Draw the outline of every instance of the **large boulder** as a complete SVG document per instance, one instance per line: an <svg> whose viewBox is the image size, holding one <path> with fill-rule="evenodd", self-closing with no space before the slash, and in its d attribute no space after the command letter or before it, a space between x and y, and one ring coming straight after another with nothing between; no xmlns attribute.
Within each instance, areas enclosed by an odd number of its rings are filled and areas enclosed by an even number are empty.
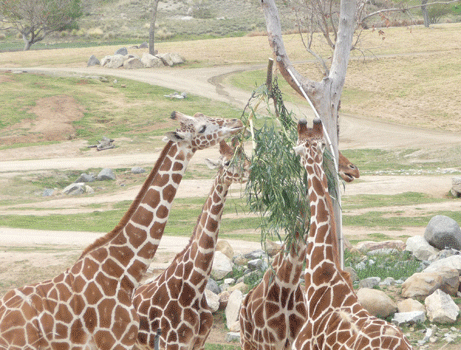
<svg viewBox="0 0 461 350"><path fill-rule="evenodd" d="M442 215L435 215L429 222L427 226L424 234L424 238L433 246L439 249L452 248L459 250L461 250L461 229L456 221L446 216Z"/></svg>
<svg viewBox="0 0 461 350"><path fill-rule="evenodd" d="M126 69L139 69L144 68L144 65L139 58L135 57L133 57L124 61L123 66Z"/></svg>
<svg viewBox="0 0 461 350"><path fill-rule="evenodd" d="M407 239L406 244L406 250L412 253L417 259L422 261L427 260L432 256L436 254L439 250L428 243L426 239L422 236L414 236Z"/></svg>
<svg viewBox="0 0 461 350"><path fill-rule="evenodd" d="M160 58L155 56L148 53L143 53L142 58L141 56L141 61L146 68L160 67L164 67L164 63L163 62Z"/></svg>
<svg viewBox="0 0 461 350"><path fill-rule="evenodd" d="M449 295L439 289L425 299L425 303L427 312L427 317L431 322L444 323L455 323L459 314L459 308Z"/></svg>
<svg viewBox="0 0 461 350"><path fill-rule="evenodd" d="M115 55L110 56L106 56L102 59L101 64L101 66L104 66L108 68L118 68L122 67L125 60L125 56L123 55L117 54Z"/></svg>
<svg viewBox="0 0 461 350"><path fill-rule="evenodd" d="M386 318L397 311L397 306L393 300L385 293L379 290L367 288L362 288L357 291L358 302L372 315Z"/></svg>
<svg viewBox="0 0 461 350"><path fill-rule="evenodd" d="M443 269L456 269L460 275L461 273L461 255L454 255L444 258L440 259L433 262L421 272L435 272L439 271Z"/></svg>
<svg viewBox="0 0 461 350"><path fill-rule="evenodd" d="M447 293L455 296L459 287L459 272L455 269L443 269L437 272L427 272L415 273L402 284L402 296L406 298L411 298L426 297L431 294L437 289L441 289Z"/></svg>

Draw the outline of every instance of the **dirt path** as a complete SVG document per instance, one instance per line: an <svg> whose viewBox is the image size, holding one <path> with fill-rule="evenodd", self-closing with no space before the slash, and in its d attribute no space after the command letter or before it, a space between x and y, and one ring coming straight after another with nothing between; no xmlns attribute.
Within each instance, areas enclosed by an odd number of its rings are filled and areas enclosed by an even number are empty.
<svg viewBox="0 0 461 350"><path fill-rule="evenodd" d="M249 93L226 85L226 76L246 70L263 69L263 64L255 66L230 66L194 69L178 69L173 72L168 69L142 69L138 70L110 69L98 67L82 68L32 68L14 69L14 71L31 72L60 76L97 77L102 75L132 79L214 99L229 103L240 108L246 105ZM152 166L161 148L148 153L87 152L83 157L75 151L87 145L82 141L66 141L58 145L34 146L16 149L0 150L0 180L23 173L54 170L84 169L102 166L111 167ZM352 116L344 115L341 121L340 149L364 148L374 149L425 148L438 149L448 146L461 145L461 138L458 134L404 126ZM438 197L444 196L450 188L451 176L362 176L361 181L347 185L345 195L366 194L394 194L410 191L426 193ZM54 214L59 207L62 213L72 213L91 203L113 203L134 198L138 190L137 186L111 195L95 196L90 198L59 198L44 203L15 205L16 212L11 212L12 206L7 212L25 215L36 212L34 215L46 215L46 208L53 209ZM183 189L179 191L178 196L204 195L208 192L209 180L184 180ZM203 163L204 158L216 155L216 149L199 151L190 164ZM300 106L290 106L299 115L310 116L311 112L307 104ZM39 207L41 211L34 211L33 207ZM8 240L7 235L0 240Z"/></svg>

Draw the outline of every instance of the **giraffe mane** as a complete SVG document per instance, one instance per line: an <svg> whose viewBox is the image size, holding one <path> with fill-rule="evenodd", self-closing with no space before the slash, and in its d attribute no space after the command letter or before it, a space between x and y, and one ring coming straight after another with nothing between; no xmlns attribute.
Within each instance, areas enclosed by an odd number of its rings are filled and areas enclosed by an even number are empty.
<svg viewBox="0 0 461 350"><path fill-rule="evenodd" d="M164 147L151 172L145 181L133 202L118 224L116 225L114 229L102 237L99 238L91 244L84 250L79 259L83 258L86 255L90 252L112 240L122 229L128 222L139 205L145 193L152 182L154 178L157 174L159 169L171 148L174 142L170 140L165 147Z"/></svg>

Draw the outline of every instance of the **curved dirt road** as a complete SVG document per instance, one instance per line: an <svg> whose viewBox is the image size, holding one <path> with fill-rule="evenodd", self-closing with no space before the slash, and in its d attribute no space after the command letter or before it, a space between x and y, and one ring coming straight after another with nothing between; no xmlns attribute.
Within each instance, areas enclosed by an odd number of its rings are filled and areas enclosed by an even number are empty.
<svg viewBox="0 0 461 350"><path fill-rule="evenodd" d="M225 85L225 77L244 70L263 69L263 65L253 66L230 66L206 68L173 70L165 69L142 69L138 70L112 69L98 67L82 68L31 68L13 69L13 71L31 72L60 76L96 77L103 76L122 77L165 87L178 91L182 91L229 103L240 109L246 104L250 93ZM152 166L160 149L155 150L151 153L117 154L107 152L76 157L69 155L69 149L79 149L75 142L64 142L59 146L29 147L25 153L14 149L0 151L0 179L24 172L58 169L85 169L102 165L106 167ZM394 149L399 148L440 148L449 145L461 145L461 137L456 134L393 124L352 116L343 115L341 121L340 148ZM392 194L410 191L427 193L437 196L442 196L449 190L452 176L439 176L412 176L408 177L394 176L363 176L360 181L347 185L347 194L375 193ZM63 213L72 213L76 204L88 205L88 198L61 198L50 202L35 204L41 208L45 205L55 208L61 208ZM183 188L194 188L193 192L187 191L179 192L178 197L198 193L207 194L210 181L184 180ZM137 190L128 190L115 195L91 197L91 202L115 202L134 199ZM215 156L216 150L200 151L191 162L201 163L205 157ZM307 104L300 106L291 106L297 115L312 116ZM0 241L6 243L15 235L7 234L8 229L1 229L0 234ZM24 207L33 208L34 204L15 205L18 214L28 214ZM48 232L43 234L44 244L47 240ZM37 242L41 239L39 234L33 238ZM13 213L10 208L8 212Z"/></svg>

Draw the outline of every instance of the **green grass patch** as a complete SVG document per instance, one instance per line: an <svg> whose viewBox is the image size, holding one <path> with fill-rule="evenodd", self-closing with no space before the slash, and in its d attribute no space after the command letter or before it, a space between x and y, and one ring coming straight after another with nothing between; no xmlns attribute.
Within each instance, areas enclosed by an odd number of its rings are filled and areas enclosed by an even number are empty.
<svg viewBox="0 0 461 350"><path fill-rule="evenodd" d="M445 199L432 197L426 194L415 192L406 192L401 194L389 195L369 195L365 194L361 195L357 195L345 196L343 202L343 210L368 208L373 207L400 206L431 203L438 203L446 201Z"/></svg>
<svg viewBox="0 0 461 350"><path fill-rule="evenodd" d="M4 78L0 100L2 107L2 117L0 123L0 136L21 136L25 138L30 133L38 118L31 110L36 105L37 101L57 96L73 96L79 109L83 112L80 118L72 122L74 129L73 135L62 135L63 140L70 137L84 139L94 144L104 136L115 138L124 136L146 139L153 136L161 136L167 131L173 130L178 126L168 118L173 110L178 110L184 113L193 115L197 112L201 112L207 115L217 115L229 118L239 117L240 112L224 103L212 101L207 99L189 94L187 99L182 100L166 98L164 95L172 94L173 90L131 80L119 79L114 83L111 77L106 83L98 79L82 78L53 77L44 75L0 73ZM44 144L50 142L38 136L38 140Z"/></svg>
<svg viewBox="0 0 461 350"><path fill-rule="evenodd" d="M461 173L461 167L458 160L461 156L461 147L449 147L442 150L437 150L437 155L433 155L435 151L428 151L416 149L391 150L369 149L345 150L341 152L353 163L359 167L361 175L373 174L384 175L405 175L444 174L443 169L450 168L455 171L451 173Z"/></svg>
<svg viewBox="0 0 461 350"><path fill-rule="evenodd" d="M391 230L400 230L404 227L425 227L433 216L438 215L444 215L450 217L457 222L461 222L461 213L456 211L437 211L428 213L417 217L413 216L406 216L403 212L399 211L390 212L388 211L381 212L375 211L370 211L360 215L351 215L343 214L343 225L348 226L358 226L372 228L381 228Z"/></svg>
<svg viewBox="0 0 461 350"><path fill-rule="evenodd" d="M71 215L54 214L45 216L31 215L6 215L0 216L0 222L6 227L30 229L63 230L88 231L95 232L108 232L114 228L118 223L133 201L123 201L114 205L112 210L95 210L90 213L73 214ZM190 236L194 228L206 198L204 197L196 198L176 198L166 226L165 234L180 236ZM253 234L259 225L259 220L255 218L248 218L236 217L222 220L220 231L222 237L227 238L237 238L258 241L261 237ZM234 210L243 210L245 203L244 198L229 198L225 208L225 213L230 213ZM240 230L243 226L248 232L248 234L236 235L230 233L236 230Z"/></svg>
<svg viewBox="0 0 461 350"><path fill-rule="evenodd" d="M379 277L383 280L387 277L391 277L397 280L400 279L405 279L411 276L416 272L421 271L421 263L408 252L395 252L391 254L378 254L364 257L361 253L352 253L345 249L344 262L345 260L345 266L354 268L360 280L370 277Z"/></svg>

